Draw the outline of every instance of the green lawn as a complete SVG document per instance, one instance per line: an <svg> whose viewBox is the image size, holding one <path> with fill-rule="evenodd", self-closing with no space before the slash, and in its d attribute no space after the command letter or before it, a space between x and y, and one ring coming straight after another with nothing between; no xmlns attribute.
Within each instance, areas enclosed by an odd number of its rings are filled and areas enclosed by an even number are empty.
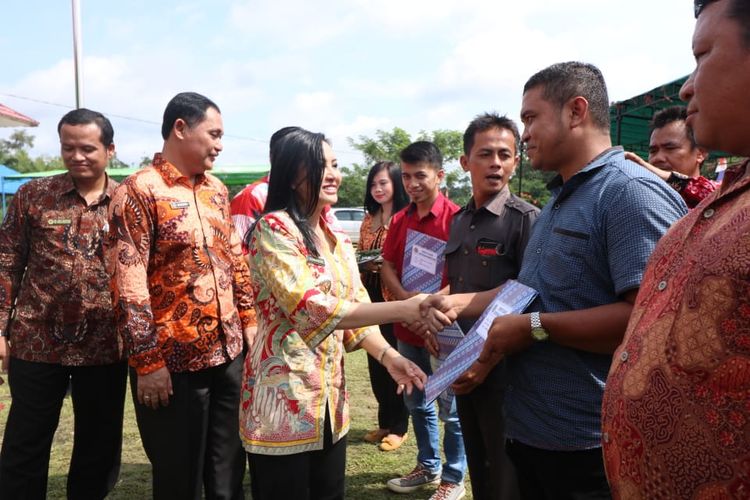
<svg viewBox="0 0 750 500"><path fill-rule="evenodd" d="M347 382L350 394L352 420L347 453L347 498L358 499L381 499L400 500L429 498L431 491L426 489L407 495L400 495L389 492L385 487L386 480L410 471L416 463L416 448L411 429L409 440L401 449L393 452L380 452L376 446L363 442L362 437L367 431L376 426L376 403L369 386L366 355L362 350L346 356ZM122 467L119 482L109 498L114 499L136 499L149 498L151 494L150 467L142 449L133 411L132 400L127 394L124 428ZM73 429L71 401L66 398L59 426L53 444L49 476L48 499L64 499L67 469L72 446ZM5 421L10 403L7 381L0 388L0 440L5 427ZM249 499L249 479L245 479L248 483L246 490ZM467 490L467 499L472 495Z"/></svg>

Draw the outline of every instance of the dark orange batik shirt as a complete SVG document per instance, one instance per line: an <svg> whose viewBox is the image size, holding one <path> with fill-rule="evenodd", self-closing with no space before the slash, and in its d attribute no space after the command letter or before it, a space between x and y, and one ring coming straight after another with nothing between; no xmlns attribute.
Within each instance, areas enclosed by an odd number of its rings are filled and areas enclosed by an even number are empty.
<svg viewBox="0 0 750 500"><path fill-rule="evenodd" d="M243 342L242 329L255 319L248 270L242 258L240 243L231 221L227 189L217 178L209 174L197 176L194 185L173 166L157 154L152 165L127 178L115 193L110 212L111 231L107 247L107 258L111 273L116 322L128 349L129 361L139 374L147 374L166 366L170 372L196 371L228 362L240 354Z"/></svg>
<svg viewBox="0 0 750 500"><path fill-rule="evenodd" d="M648 264L624 339L614 356L606 386L603 404L603 447L608 479L615 499L717 499L750 497L750 175L748 163L740 169L728 171L722 186L671 228L657 245Z"/></svg>
<svg viewBox="0 0 750 500"><path fill-rule="evenodd" d="M11 356L22 360L76 366L109 364L122 360L122 348L115 331L109 282L103 255L102 243L108 229L107 212L111 197L118 183L107 178L107 187L101 197L89 206L78 193L68 173L30 181L21 186L12 201L0 229L0 327L9 334Z"/></svg>

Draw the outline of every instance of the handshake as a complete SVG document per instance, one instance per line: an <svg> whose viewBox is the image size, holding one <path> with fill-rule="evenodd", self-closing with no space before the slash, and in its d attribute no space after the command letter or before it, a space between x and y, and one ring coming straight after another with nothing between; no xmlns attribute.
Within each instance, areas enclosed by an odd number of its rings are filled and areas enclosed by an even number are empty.
<svg viewBox="0 0 750 500"><path fill-rule="evenodd" d="M435 335L454 322L460 313L460 307L455 302L450 295L440 294L427 295L415 292L412 296L404 301L409 306L409 313L400 324L422 338L425 342L425 346L433 356L438 356L438 345Z"/></svg>

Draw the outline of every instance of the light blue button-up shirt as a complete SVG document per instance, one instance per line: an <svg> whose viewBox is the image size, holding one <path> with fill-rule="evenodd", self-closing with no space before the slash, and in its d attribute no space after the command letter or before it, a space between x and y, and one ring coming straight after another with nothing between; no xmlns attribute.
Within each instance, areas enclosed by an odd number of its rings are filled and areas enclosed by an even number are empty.
<svg viewBox="0 0 750 500"><path fill-rule="evenodd" d="M625 159L621 148L613 148L604 152L565 183L558 177L549 184L552 196L534 225L524 256L518 280L540 293L530 310L557 312L586 309L619 301L625 292L639 287L646 263L656 243L672 224L687 213L686 205L677 192L643 167ZM612 356L585 352L548 341L538 343L509 359L509 389L506 394L507 436L528 445L549 450L579 450L599 447L601 442L601 401Z"/></svg>

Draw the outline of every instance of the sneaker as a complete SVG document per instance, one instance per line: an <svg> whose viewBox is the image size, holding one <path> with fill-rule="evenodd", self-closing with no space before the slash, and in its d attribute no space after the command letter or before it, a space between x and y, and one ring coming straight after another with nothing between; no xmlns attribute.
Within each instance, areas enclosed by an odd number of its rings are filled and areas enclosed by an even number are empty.
<svg viewBox="0 0 750 500"><path fill-rule="evenodd" d="M409 493L425 485L436 484L440 481L440 472L432 473L426 469L423 465L418 464L412 471L403 477L391 479L387 483L387 488L392 491L398 493Z"/></svg>
<svg viewBox="0 0 750 500"><path fill-rule="evenodd" d="M459 500L464 498L466 493L465 487L463 483L454 483L445 481L441 481L439 486L435 493L430 498L430 500Z"/></svg>

